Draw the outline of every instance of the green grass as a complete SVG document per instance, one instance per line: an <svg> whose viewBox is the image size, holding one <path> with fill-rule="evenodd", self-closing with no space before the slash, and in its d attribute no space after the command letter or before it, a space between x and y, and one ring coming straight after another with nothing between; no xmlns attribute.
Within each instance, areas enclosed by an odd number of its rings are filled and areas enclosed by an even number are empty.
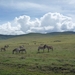
<svg viewBox="0 0 75 75"><path fill-rule="evenodd" d="M73 34L63 35L65 34L61 35L41 35L37 34L39 35L33 35L21 36L5 40L0 40L0 47L4 47L2 46L9 44L9 48L4 52L5 51L0 52L0 74L3 75L74 75L75 71L75 35ZM53 52L51 49L49 53L48 52L46 48L44 54L42 50L41 49L39 54L38 52L38 47L41 43L42 44L52 45L54 49ZM27 52L26 54L24 53L12 54L12 50L15 48L21 46L19 45L24 45L24 48L25 46ZM36 41L36 45L35 43Z"/></svg>

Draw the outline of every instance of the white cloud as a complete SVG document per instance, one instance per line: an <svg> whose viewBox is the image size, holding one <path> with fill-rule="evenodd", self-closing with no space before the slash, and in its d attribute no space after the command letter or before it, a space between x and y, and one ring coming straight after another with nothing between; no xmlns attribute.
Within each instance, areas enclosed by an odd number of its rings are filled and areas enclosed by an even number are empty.
<svg viewBox="0 0 75 75"><path fill-rule="evenodd" d="M14 26L13 27L9 21L8 23L7 23L0 25L0 34L11 35L15 35L24 34L24 32L20 30L20 26L18 25Z"/></svg>
<svg viewBox="0 0 75 75"><path fill-rule="evenodd" d="M10 35L10 34L15 35L18 34L16 35L21 34L25 34L33 32L36 33L44 33L55 32L70 31L75 31L75 24L73 21L72 23L72 18L67 16L65 16L61 14L56 12L57 13L53 13L49 12L50 13L47 13L41 17L39 18L35 18L33 21L30 16L25 15L17 17L11 22L10 22L0 25L0 34L6 34Z"/></svg>

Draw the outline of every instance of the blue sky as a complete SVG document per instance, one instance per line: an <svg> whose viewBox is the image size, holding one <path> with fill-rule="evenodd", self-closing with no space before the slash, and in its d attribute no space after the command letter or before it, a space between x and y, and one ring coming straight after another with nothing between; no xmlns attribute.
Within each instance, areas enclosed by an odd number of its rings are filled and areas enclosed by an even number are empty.
<svg viewBox="0 0 75 75"><path fill-rule="evenodd" d="M68 31L75 31L75 13L74 15L75 11L75 0L0 0L0 34L9 34L7 35L14 34L12 35L19 34L25 34L33 32L36 33L38 32L39 33L57 32ZM10 33L9 31L10 29Z"/></svg>

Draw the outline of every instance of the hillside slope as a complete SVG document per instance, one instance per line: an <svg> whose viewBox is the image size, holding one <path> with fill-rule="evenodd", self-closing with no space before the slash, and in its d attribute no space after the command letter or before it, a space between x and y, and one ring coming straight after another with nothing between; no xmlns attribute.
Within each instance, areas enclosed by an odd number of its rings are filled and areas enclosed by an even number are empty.
<svg viewBox="0 0 75 75"><path fill-rule="evenodd" d="M54 32L45 34L37 33L32 33L20 35L4 35L0 34L0 40L3 40L16 37L24 37L22 36L31 37L36 37L47 36L60 35L71 35L75 34L75 32L68 31L70 32Z"/></svg>

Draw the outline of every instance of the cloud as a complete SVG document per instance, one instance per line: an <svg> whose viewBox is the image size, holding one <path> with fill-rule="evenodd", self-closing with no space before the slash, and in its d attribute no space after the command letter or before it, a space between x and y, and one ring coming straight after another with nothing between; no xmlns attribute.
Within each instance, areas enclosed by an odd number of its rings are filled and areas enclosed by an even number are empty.
<svg viewBox="0 0 75 75"><path fill-rule="evenodd" d="M13 26L12 26L10 22L0 25L0 34L9 35L16 35L23 34L25 33L20 30L20 26L19 25Z"/></svg>
<svg viewBox="0 0 75 75"><path fill-rule="evenodd" d="M5 8L16 9L20 11L21 10L25 11L24 10L32 9L33 11L33 9L42 10L50 8L49 7L43 4L39 4L35 2L33 2L22 0L13 0L3 1L3 0L0 2L0 6Z"/></svg>
<svg viewBox="0 0 75 75"><path fill-rule="evenodd" d="M24 34L33 33L31 32L36 33L45 33L56 32L71 31L75 31L75 23L73 22L71 17L65 16L61 14L56 12L54 13L48 12L50 13L46 13L46 14L39 18L35 18L34 20L30 18L32 17L25 15L24 15L17 17L11 22L8 22L4 24L0 25L0 34L15 35Z"/></svg>

